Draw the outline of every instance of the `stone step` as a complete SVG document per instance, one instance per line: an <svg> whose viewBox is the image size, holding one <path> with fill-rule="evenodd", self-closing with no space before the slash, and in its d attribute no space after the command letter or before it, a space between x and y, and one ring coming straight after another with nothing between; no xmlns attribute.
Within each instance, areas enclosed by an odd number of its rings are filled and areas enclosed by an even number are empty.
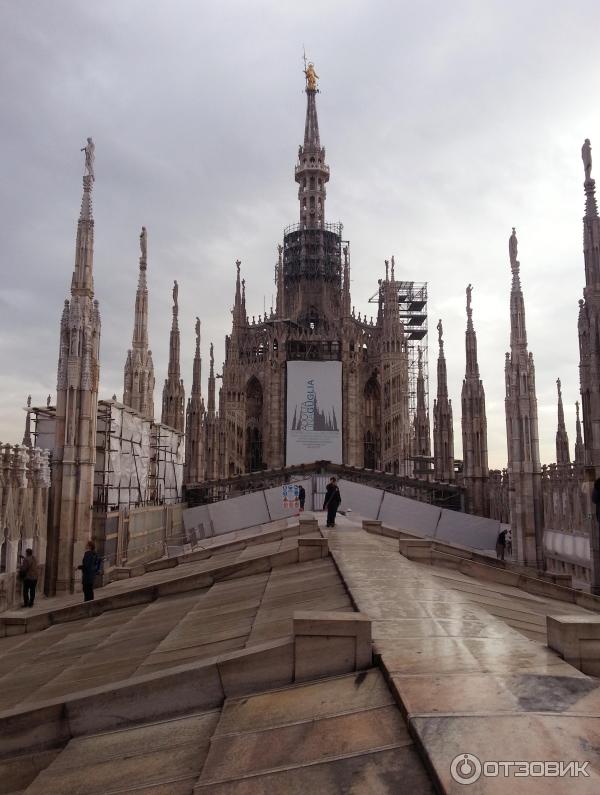
<svg viewBox="0 0 600 795"><path fill-rule="evenodd" d="M24 791L28 795L117 795L121 793L146 792L180 795L189 794L202 768L208 750L210 738L219 719L219 710L73 739L66 746L34 780Z"/></svg>
<svg viewBox="0 0 600 795"><path fill-rule="evenodd" d="M433 793L432 788L414 748L403 719L379 670L371 669L366 671L273 690L241 698L226 699L202 772L193 795L215 795L229 793L317 793L325 795L342 792L406 792ZM401 781L407 789L398 788Z"/></svg>

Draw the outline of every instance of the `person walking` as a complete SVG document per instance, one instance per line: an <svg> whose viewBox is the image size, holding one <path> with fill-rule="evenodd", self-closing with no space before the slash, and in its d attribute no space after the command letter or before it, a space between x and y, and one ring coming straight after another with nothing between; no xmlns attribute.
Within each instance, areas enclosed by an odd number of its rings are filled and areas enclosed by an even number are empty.
<svg viewBox="0 0 600 795"><path fill-rule="evenodd" d="M89 601L94 599L94 582L98 567L98 558L96 554L94 542L90 540L86 546L86 551L83 557L82 564L77 567L82 571L82 582L84 597L84 601Z"/></svg>
<svg viewBox="0 0 600 795"><path fill-rule="evenodd" d="M505 557L506 543L506 538L507 530L505 529L499 532L497 539L496 546L496 550L497 558L504 561Z"/></svg>
<svg viewBox="0 0 600 795"><path fill-rule="evenodd" d="M506 553L507 556L512 557L512 531L513 530L509 529L506 536L506 545L505 549Z"/></svg>
<svg viewBox="0 0 600 795"><path fill-rule="evenodd" d="M306 492L303 486L301 485L300 484L298 491L299 504L300 508L300 512L303 512L304 510L306 496Z"/></svg>
<svg viewBox="0 0 600 795"><path fill-rule="evenodd" d="M325 501L324 499L323 510L327 510L327 527L334 527L336 514L340 504L341 504L341 497L338 485L335 477L331 477L330 481L326 488Z"/></svg>
<svg viewBox="0 0 600 795"><path fill-rule="evenodd" d="M34 603L39 570L37 561L33 554L33 550L28 548L25 555L22 559L20 566L19 575L23 583L23 607L33 608Z"/></svg>

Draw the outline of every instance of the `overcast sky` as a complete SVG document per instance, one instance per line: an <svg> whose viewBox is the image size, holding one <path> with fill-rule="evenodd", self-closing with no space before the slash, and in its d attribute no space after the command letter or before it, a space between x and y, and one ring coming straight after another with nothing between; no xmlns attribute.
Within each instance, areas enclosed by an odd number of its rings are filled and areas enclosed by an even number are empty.
<svg viewBox="0 0 600 795"><path fill-rule="evenodd" d="M465 286L471 281L480 366L486 394L491 467L506 465L503 357L509 343L510 271L507 242L513 224L517 229L529 342L536 364L542 462L555 461L556 378L561 376L572 455L574 442L574 403L579 394L577 316L584 276L582 249L583 177L580 149L585 136L600 145L600 103L598 99L600 5L596 2L351 2L212 2L109 0L97 3L68 0L0 0L0 440L19 443L22 438L26 395L39 405L55 394L59 321L73 266L85 138L91 134L96 144L95 225L95 286L102 316L100 397L122 396L124 363L132 332L141 225L148 227L150 341L155 361L157 414L166 372L173 278L179 281L182 368L187 392L191 384L195 315L201 316L205 383L210 340L220 369L233 297L236 258L241 258L250 316L271 305L276 248L284 227L299 217L293 168L304 125L302 45L321 78L318 105L321 138L331 170L326 209L328 221L341 220L351 245L353 304L364 313L388 257L395 255L397 277L429 283L431 404L435 393L436 321L443 317L450 393L454 404L456 458L461 457L460 391L464 370Z"/></svg>

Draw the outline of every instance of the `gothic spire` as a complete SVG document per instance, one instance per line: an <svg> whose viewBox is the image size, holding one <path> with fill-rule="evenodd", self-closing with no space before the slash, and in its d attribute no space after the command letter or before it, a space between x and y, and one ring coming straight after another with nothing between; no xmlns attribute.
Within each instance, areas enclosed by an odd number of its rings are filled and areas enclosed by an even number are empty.
<svg viewBox="0 0 600 795"><path fill-rule="evenodd" d="M485 392L480 378L477 354L477 341L472 319L472 284L466 287L466 303L467 325L465 337L466 363L461 395L462 415L463 476L468 498L468 508L473 514L486 516L489 512L489 497L487 487L487 481L489 476L487 440L487 421L485 405Z"/></svg>
<svg viewBox="0 0 600 795"><path fill-rule="evenodd" d="M170 346L168 370L168 375L163 388L163 398L161 422L181 432L184 430L184 417L185 397L183 383L180 374L180 335L178 323L178 284L175 279L173 290L173 315L170 336Z"/></svg>
<svg viewBox="0 0 600 795"><path fill-rule="evenodd" d="M467 299L466 308L467 317L466 340L466 367L465 378L471 377L479 379L479 370L477 352L477 340L472 319L472 309L471 305L472 291L472 286L470 283L466 289L466 295Z"/></svg>
<svg viewBox="0 0 600 795"><path fill-rule="evenodd" d="M30 415L31 415L30 409L31 407L31 395L28 395L27 402L27 406L25 428L22 445L28 448L32 448L31 431L30 425L31 423Z"/></svg>
<svg viewBox="0 0 600 795"><path fill-rule="evenodd" d="M317 83L318 77L311 62L305 68L307 102L304 137L304 144L299 147L298 154L298 162L295 168L295 179L299 186L298 196L300 204L300 224L302 228L318 229L324 227L325 212L324 212L326 193L325 185L329 179L329 168L325 163L325 149L321 147L316 103Z"/></svg>
<svg viewBox="0 0 600 795"><path fill-rule="evenodd" d="M200 319L196 316L196 323L195 327L196 341L195 353L193 365L193 375L191 392L192 396L197 396L201 394L201 324Z"/></svg>
<svg viewBox="0 0 600 795"><path fill-rule="evenodd" d="M208 397L207 410L210 419L214 418L215 414L215 385L214 362L214 347L211 341L210 348L210 357L208 387Z"/></svg>
<svg viewBox="0 0 600 795"><path fill-rule="evenodd" d="M524 302L520 279L520 263L517 258L518 254L518 243L514 226L509 241L509 253L512 275L512 283L510 303L511 323L511 350L514 354L519 349L526 349L527 345L527 338L525 320L525 313Z"/></svg>
<svg viewBox="0 0 600 795"><path fill-rule="evenodd" d="M138 284L136 292L132 346L127 355L124 371L124 382L123 403L144 415L152 419L154 418L154 390L155 380L152 353L148 348L148 291L146 278L147 266L147 229L143 226L140 235L140 250Z"/></svg>
<svg viewBox="0 0 600 795"><path fill-rule="evenodd" d="M421 348L418 348L418 367L416 389L416 411L414 420L415 442L416 449L414 453L418 456L431 456L431 451L430 430L429 417L426 404L425 386L422 359L423 353Z"/></svg>
<svg viewBox="0 0 600 795"><path fill-rule="evenodd" d="M344 317L350 317L351 313L350 273L350 263L349 248L347 244L343 249L343 256L344 260L343 271L343 290L342 311Z"/></svg>
<svg viewBox="0 0 600 795"><path fill-rule="evenodd" d="M83 192L77 232L75 266L72 278L71 289L71 295L85 295L92 298L94 294L93 271L94 223L92 208L92 190L95 177L94 172L95 146L91 138L87 138L87 145L81 150L85 152L85 167L86 173L83 177Z"/></svg>
<svg viewBox="0 0 600 795"><path fill-rule="evenodd" d="M276 267L276 287L277 291L276 296L276 315L278 319L282 319L284 312L284 290L283 267L283 260L282 256L283 252L283 247L280 243L278 246L278 259Z"/></svg>
<svg viewBox="0 0 600 795"><path fill-rule="evenodd" d="M576 409L576 431L575 454L575 464L579 466L583 466L585 462L585 452L582 435L582 431L579 410L579 400L575 402Z"/></svg>
<svg viewBox="0 0 600 795"><path fill-rule="evenodd" d="M556 436L556 463L559 465L569 465L571 462L569 448L568 434L566 430L560 378L556 380L558 400L558 422Z"/></svg>
<svg viewBox="0 0 600 795"><path fill-rule="evenodd" d="M542 499L535 370L532 353L528 352L523 294L520 285L516 235L514 227L509 240L509 256L513 275L510 300L510 322L511 326L510 353L506 353L505 368L505 383L506 389L505 406L507 435L510 508L514 554L519 561L544 568L542 537L543 529L543 503Z"/></svg>
<svg viewBox="0 0 600 795"><path fill-rule="evenodd" d="M443 328L441 318L437 324L439 348L437 368L437 396L434 402L434 475L436 480L448 482L454 480L454 456L452 404L448 397L446 362L443 347Z"/></svg>

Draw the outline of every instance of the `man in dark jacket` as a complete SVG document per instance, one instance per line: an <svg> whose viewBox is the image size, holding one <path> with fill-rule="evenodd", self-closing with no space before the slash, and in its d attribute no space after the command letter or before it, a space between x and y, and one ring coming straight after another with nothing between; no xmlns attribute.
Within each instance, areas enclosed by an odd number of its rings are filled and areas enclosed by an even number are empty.
<svg viewBox="0 0 600 795"><path fill-rule="evenodd" d="M23 597L24 607L33 607L35 596L38 577L38 564L31 548L27 548L25 556L22 559L19 575L23 582Z"/></svg>
<svg viewBox="0 0 600 795"><path fill-rule="evenodd" d="M326 488L325 501L324 499L323 510L327 510L327 527L334 527L336 514L340 504L341 504L341 496L335 477L331 477L330 481Z"/></svg>
<svg viewBox="0 0 600 795"><path fill-rule="evenodd" d="M304 487L301 484L299 487L298 494L300 510L301 513L302 511L303 513L305 504L306 494Z"/></svg>
<svg viewBox="0 0 600 795"><path fill-rule="evenodd" d="M97 571L97 556L95 552L95 546L93 541L88 541L82 562L78 569L82 571L82 582L84 597L84 601L89 601L94 599L94 582Z"/></svg>

